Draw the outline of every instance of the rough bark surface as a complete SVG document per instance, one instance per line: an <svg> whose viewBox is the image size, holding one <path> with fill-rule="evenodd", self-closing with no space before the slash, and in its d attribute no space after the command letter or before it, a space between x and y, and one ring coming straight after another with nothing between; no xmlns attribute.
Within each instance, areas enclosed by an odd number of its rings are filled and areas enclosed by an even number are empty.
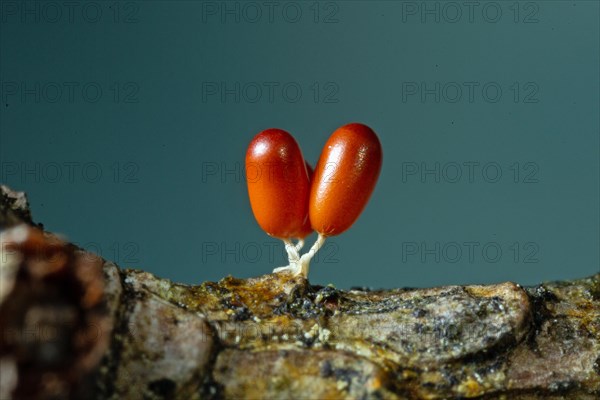
<svg viewBox="0 0 600 400"><path fill-rule="evenodd" d="M600 399L600 274L574 281L547 283L525 288L511 282L484 286L449 286L425 289L363 290L346 291L312 285L302 278L283 273L245 279L227 278L194 286L177 284L142 271L125 270L80 249L33 224L25 196L0 186L0 219L2 254L0 261L0 374L0 398L195 399L426 399L469 398L498 399Z"/></svg>

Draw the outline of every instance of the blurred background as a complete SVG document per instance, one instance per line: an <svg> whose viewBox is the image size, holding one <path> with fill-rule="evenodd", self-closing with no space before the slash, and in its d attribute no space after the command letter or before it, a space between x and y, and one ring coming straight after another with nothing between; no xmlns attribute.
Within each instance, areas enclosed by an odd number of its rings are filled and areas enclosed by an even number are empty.
<svg viewBox="0 0 600 400"><path fill-rule="evenodd" d="M312 283L381 288L515 281L522 284L587 276L600 271L599 120L599 3L591 1L500 1L462 2L430 1L152 1L1 1L0 6L0 182L28 193L35 220L83 247L128 268L140 268L175 281L193 284L230 275L246 277L262 274L287 263L281 242L264 234L251 213L244 178L244 154L250 139L269 126L289 130L296 138L313 167L329 134L347 122L364 122L377 132L385 150L381 178L363 214L350 230L328 241L311 265Z"/></svg>

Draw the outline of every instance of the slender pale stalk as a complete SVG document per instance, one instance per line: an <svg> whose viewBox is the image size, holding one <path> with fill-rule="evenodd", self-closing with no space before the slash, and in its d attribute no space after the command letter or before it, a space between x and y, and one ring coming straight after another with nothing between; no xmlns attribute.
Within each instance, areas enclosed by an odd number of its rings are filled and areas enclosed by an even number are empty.
<svg viewBox="0 0 600 400"><path fill-rule="evenodd" d="M299 250L293 243L290 239L283 239L286 251L288 255L288 260L290 261L290 265L292 261L297 261L300 259Z"/></svg>
<svg viewBox="0 0 600 400"><path fill-rule="evenodd" d="M297 246L292 243L291 239L281 239L284 243L286 252L287 252L289 264L287 266L277 267L272 271L276 273L278 272L291 271L295 275L298 268L297 265L300 260L299 250Z"/></svg>
<svg viewBox="0 0 600 400"><path fill-rule="evenodd" d="M325 241L326 237L319 233L317 239L309 251L301 256L299 262L298 261L299 266L298 271L297 269L296 274L302 274L306 279L309 271L310 262L311 260L323 245Z"/></svg>
<svg viewBox="0 0 600 400"><path fill-rule="evenodd" d="M283 239L288 256L289 265L281 267L275 268L273 272L278 273L278 272L289 271L296 275L302 274L306 279L309 271L310 262L312 259L323 245L325 241L326 237L320 234L319 233L317 239L308 252L299 257L299 251L305 242L301 240L294 246L290 239Z"/></svg>

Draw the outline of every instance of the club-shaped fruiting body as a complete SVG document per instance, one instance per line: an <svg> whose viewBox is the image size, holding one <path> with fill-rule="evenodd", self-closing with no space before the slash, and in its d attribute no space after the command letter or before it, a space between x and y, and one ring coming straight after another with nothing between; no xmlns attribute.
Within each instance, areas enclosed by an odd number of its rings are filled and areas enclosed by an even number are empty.
<svg viewBox="0 0 600 400"><path fill-rule="evenodd" d="M380 172L382 161L381 145L375 133L364 124L352 123L338 128L327 141L314 172L308 163L304 161L299 146L290 134L280 129L268 129L256 135L250 144L246 156L246 166L249 198L254 215L261 228L269 235L283 239L290 265L277 268L273 272L289 271L307 277L310 261L324 243L326 237L340 234L349 228L356 220L368 202ZM318 238L308 252L300 256L305 237L315 229L318 233ZM297 244L293 244L292 239L298 239Z"/></svg>
<svg viewBox="0 0 600 400"><path fill-rule="evenodd" d="M337 235L347 230L357 219L369 200L377 181L381 168L383 155L380 142L374 131L365 125L357 123L351 123L338 128L330 137L326 143L316 166L312 182L309 200L309 216L313 229L325 237Z"/></svg>
<svg viewBox="0 0 600 400"><path fill-rule="evenodd" d="M259 225L268 235L283 239L295 237L302 231L307 218L309 185L308 173L300 148L294 138L286 131L279 129L267 129L255 136L248 147L245 160L248 191L252 211Z"/></svg>

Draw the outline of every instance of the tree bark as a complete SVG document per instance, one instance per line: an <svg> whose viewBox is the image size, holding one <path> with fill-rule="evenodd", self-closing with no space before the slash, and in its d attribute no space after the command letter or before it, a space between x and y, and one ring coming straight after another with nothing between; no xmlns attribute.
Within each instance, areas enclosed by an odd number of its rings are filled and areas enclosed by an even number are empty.
<svg viewBox="0 0 600 400"><path fill-rule="evenodd" d="M600 274L583 279L525 287L509 282L492 285L450 286L423 289L349 290L317 286L286 273L270 274L249 279L227 278L194 286L177 284L142 271L122 269L43 230L32 221L25 195L2 186L0 190L0 219L2 254L0 261L0 373L0 398L182 399L436 399L459 398L507 399L600 399Z"/></svg>

